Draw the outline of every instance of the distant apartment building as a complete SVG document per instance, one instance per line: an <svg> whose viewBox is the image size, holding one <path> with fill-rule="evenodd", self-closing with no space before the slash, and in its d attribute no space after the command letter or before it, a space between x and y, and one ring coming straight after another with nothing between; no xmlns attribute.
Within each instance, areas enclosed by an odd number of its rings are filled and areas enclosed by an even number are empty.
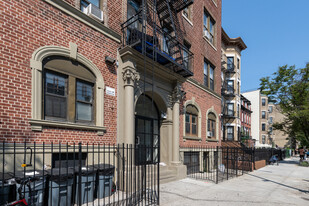
<svg viewBox="0 0 309 206"><path fill-rule="evenodd" d="M251 91L243 93L242 95L250 101L251 101L251 108L252 112L251 119L251 131L252 137L255 141L255 146L258 147L271 147L272 145L272 138L268 130L273 128L269 125L268 116L269 116L268 111L268 98L267 96L260 93L260 90L253 90L255 91Z"/></svg>
<svg viewBox="0 0 309 206"><path fill-rule="evenodd" d="M221 91L222 101L222 136L223 141L241 141L241 121L240 117L241 113L241 96L240 92L241 84L241 52L247 48L247 47L243 41L240 37L236 38L230 38L222 28L221 51L222 55L221 57L222 65L221 69L222 87Z"/></svg>
<svg viewBox="0 0 309 206"><path fill-rule="evenodd" d="M249 100L242 95L241 96L241 142L250 147L253 147L255 143L252 139L251 132L251 112L252 114L251 108L251 104L250 100Z"/></svg>
<svg viewBox="0 0 309 206"><path fill-rule="evenodd" d="M273 124L282 122L284 119L284 115L281 113L280 106L271 102L269 102L268 107L268 111L269 115L268 119L269 127L269 134L272 140L273 144L273 146L279 147L281 148L289 146L289 136L283 132L279 130L274 130L273 128Z"/></svg>

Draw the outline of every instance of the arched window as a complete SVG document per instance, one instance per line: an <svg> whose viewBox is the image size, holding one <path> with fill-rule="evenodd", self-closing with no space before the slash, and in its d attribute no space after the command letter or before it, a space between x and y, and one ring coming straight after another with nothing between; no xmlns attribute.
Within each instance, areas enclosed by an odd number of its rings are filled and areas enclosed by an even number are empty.
<svg viewBox="0 0 309 206"><path fill-rule="evenodd" d="M103 135L106 130L104 126L104 81L100 70L88 59L77 52L77 45L71 42L69 48L54 46L46 46L38 48L32 55L30 62L32 73L32 118L29 122L33 131L42 131L43 126L52 127L57 127L92 130L97 131L99 135Z"/></svg>
<svg viewBox="0 0 309 206"><path fill-rule="evenodd" d="M80 63L76 62L64 57L58 56L51 56L43 60L43 111L44 119L46 120L65 121L74 123L78 122L84 124L95 125L94 113L95 105L94 87L96 79L95 75L90 70Z"/></svg>
<svg viewBox="0 0 309 206"><path fill-rule="evenodd" d="M216 117L214 113L210 112L208 115L207 130L207 138L211 138L215 139L216 137Z"/></svg>
<svg viewBox="0 0 309 206"><path fill-rule="evenodd" d="M190 104L191 105L187 105L186 109L185 120L185 130L186 136L198 136L198 110L195 106Z"/></svg>

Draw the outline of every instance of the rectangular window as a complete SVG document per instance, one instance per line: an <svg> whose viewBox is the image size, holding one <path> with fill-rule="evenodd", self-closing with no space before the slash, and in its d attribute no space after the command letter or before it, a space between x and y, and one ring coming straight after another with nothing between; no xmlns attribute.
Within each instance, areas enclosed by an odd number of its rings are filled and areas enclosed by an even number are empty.
<svg viewBox="0 0 309 206"><path fill-rule="evenodd" d="M234 71L234 57L227 57L227 69L231 71Z"/></svg>
<svg viewBox="0 0 309 206"><path fill-rule="evenodd" d="M192 21L192 5L189 6L185 8L184 7L183 14L184 16L191 21Z"/></svg>
<svg viewBox="0 0 309 206"><path fill-rule="evenodd" d="M215 23L214 19L210 16L208 12L204 11L204 19L203 17L204 24L203 22L204 26L203 28L204 36L205 37L209 40L210 43L214 44L215 27Z"/></svg>
<svg viewBox="0 0 309 206"><path fill-rule="evenodd" d="M197 135L198 127L197 129L198 122L197 115L192 114L188 113L186 113L186 134L190 136L197 136Z"/></svg>
<svg viewBox="0 0 309 206"><path fill-rule="evenodd" d="M266 131L266 124L262 123L262 131Z"/></svg>
<svg viewBox="0 0 309 206"><path fill-rule="evenodd" d="M208 63L206 62L204 62L204 84L207 88L208 86Z"/></svg>
<svg viewBox="0 0 309 206"><path fill-rule="evenodd" d="M227 126L227 139L231 141L234 140L234 127L232 126Z"/></svg>
<svg viewBox="0 0 309 206"><path fill-rule="evenodd" d="M234 81L232 80L227 80L227 90L228 94L234 94Z"/></svg>
<svg viewBox="0 0 309 206"><path fill-rule="evenodd" d="M66 120L67 116L67 83L68 77L65 75L60 74L55 72L47 71L45 73L45 91L44 89L45 95L44 93L45 101L45 118L48 119L62 119Z"/></svg>
<svg viewBox="0 0 309 206"><path fill-rule="evenodd" d="M211 88L209 89L214 90L214 81L215 73L214 75L215 69L215 67L210 63L206 60L204 60L204 84L205 86Z"/></svg>
<svg viewBox="0 0 309 206"><path fill-rule="evenodd" d="M183 57L184 65L186 69L191 70L190 65L191 67L189 60L189 56L188 52L190 51L191 45L189 43L185 42L184 42Z"/></svg>
<svg viewBox="0 0 309 206"><path fill-rule="evenodd" d="M271 127L269 127L269 134L272 134L273 130L273 128Z"/></svg>
<svg viewBox="0 0 309 206"><path fill-rule="evenodd" d="M266 140L266 136L264 135L262 135L262 144L265 144Z"/></svg>
<svg viewBox="0 0 309 206"><path fill-rule="evenodd" d="M209 77L210 83L209 81L210 87L211 88L209 89L214 90L214 69L210 64L209 71Z"/></svg>
<svg viewBox="0 0 309 206"><path fill-rule="evenodd" d="M93 84L78 80L76 82L76 120L87 121L92 121L93 119L92 115L93 113Z"/></svg>
<svg viewBox="0 0 309 206"><path fill-rule="evenodd" d="M273 111L273 106L269 106L269 113L272 113Z"/></svg>
<svg viewBox="0 0 309 206"><path fill-rule="evenodd" d="M262 111L262 119L265 119L266 117L266 112L264 111Z"/></svg>
<svg viewBox="0 0 309 206"><path fill-rule="evenodd" d="M234 116L234 103L228 103L227 106L228 112L228 116Z"/></svg>
<svg viewBox="0 0 309 206"><path fill-rule="evenodd" d="M240 107L238 103L237 108L237 116L239 119L240 115Z"/></svg>
<svg viewBox="0 0 309 206"><path fill-rule="evenodd" d="M207 132L208 130L207 137L212 138L215 136L215 121L211 119L208 119L208 128Z"/></svg>
<svg viewBox="0 0 309 206"><path fill-rule="evenodd" d="M266 104L266 99L264 98L262 98L262 106L265 106Z"/></svg>
<svg viewBox="0 0 309 206"><path fill-rule="evenodd" d="M240 60L241 59L237 58L237 68L239 71L240 67Z"/></svg>
<svg viewBox="0 0 309 206"><path fill-rule="evenodd" d="M269 117L269 123L272 124L273 122L273 117Z"/></svg>
<svg viewBox="0 0 309 206"><path fill-rule="evenodd" d="M188 114L187 113L185 119L186 117L186 133L189 134L190 134L190 115Z"/></svg>

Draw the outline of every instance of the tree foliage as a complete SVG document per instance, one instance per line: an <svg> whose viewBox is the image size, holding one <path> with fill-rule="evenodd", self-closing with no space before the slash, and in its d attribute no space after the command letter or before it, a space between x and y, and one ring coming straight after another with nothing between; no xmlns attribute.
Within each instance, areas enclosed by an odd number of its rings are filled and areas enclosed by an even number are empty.
<svg viewBox="0 0 309 206"><path fill-rule="evenodd" d="M277 72L273 73L272 77L265 77L260 79L260 87L261 93L266 94L271 102L272 101L276 104L278 104L283 115L285 115L284 121L279 123L275 123L273 126L275 129L283 131L289 135L290 137L295 138L303 145L309 146L309 62L305 68L300 69L296 69L295 66L289 66L287 65L279 67Z"/></svg>

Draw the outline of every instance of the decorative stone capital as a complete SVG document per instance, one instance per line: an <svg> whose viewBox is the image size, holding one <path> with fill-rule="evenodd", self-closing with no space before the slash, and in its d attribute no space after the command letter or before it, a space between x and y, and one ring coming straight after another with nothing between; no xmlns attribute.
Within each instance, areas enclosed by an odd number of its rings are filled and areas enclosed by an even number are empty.
<svg viewBox="0 0 309 206"><path fill-rule="evenodd" d="M125 86L134 86L135 83L140 79L140 75L139 74L135 69L130 67L126 67L125 69L124 67L122 74L123 74L123 78Z"/></svg>
<svg viewBox="0 0 309 206"><path fill-rule="evenodd" d="M172 101L174 102L178 102L179 104L180 99L181 101L182 95L181 86L182 85L178 84L174 87L172 94Z"/></svg>

